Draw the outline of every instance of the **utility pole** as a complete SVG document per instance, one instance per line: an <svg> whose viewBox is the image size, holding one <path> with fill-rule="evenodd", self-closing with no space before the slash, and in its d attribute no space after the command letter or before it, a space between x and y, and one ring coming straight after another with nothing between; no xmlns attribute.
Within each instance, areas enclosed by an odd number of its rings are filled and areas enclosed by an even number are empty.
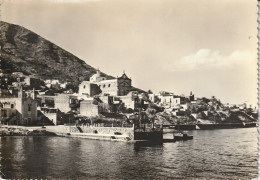
<svg viewBox="0 0 260 180"><path fill-rule="evenodd" d="M69 117L69 132L71 132L71 128L70 119L70 115Z"/></svg>
<svg viewBox="0 0 260 180"><path fill-rule="evenodd" d="M17 114L18 114L16 109L16 117L17 127L18 129L18 119Z"/></svg>
<svg viewBox="0 0 260 180"><path fill-rule="evenodd" d="M139 108L139 125L141 129L141 113L140 115L141 111L141 108Z"/></svg>

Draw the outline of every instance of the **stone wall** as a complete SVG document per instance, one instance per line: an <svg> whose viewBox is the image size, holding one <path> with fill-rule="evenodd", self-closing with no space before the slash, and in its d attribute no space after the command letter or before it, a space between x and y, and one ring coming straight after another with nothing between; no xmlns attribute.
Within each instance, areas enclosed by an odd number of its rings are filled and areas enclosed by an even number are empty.
<svg viewBox="0 0 260 180"><path fill-rule="evenodd" d="M122 133L120 134L128 136L130 139L134 139L134 130L133 128L117 127L81 127L81 129L82 129L84 133L94 133L92 132L97 131L98 134L107 134L116 135L113 133L117 132L118 133Z"/></svg>
<svg viewBox="0 0 260 180"><path fill-rule="evenodd" d="M83 126L85 127L80 126L81 130L82 128L83 133L87 133L94 134L94 130L95 131L98 133L96 134L114 135L115 132L121 133L123 135L127 136L132 140L134 140L134 129L132 126L131 128L127 127L101 127ZM46 130L49 131L57 133L61 133L65 134L70 132L73 133L77 133L81 132L77 129L78 128L74 126L68 127L70 126L48 126L47 125Z"/></svg>

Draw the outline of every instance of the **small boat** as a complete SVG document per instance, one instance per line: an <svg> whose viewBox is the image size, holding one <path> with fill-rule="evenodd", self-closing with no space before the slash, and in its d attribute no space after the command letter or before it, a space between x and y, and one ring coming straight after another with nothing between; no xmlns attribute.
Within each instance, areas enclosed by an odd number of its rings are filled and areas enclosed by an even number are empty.
<svg viewBox="0 0 260 180"><path fill-rule="evenodd" d="M175 142L176 141L182 141L189 140L193 139L193 136L187 134L187 132L177 132L179 133L175 133L173 134Z"/></svg>

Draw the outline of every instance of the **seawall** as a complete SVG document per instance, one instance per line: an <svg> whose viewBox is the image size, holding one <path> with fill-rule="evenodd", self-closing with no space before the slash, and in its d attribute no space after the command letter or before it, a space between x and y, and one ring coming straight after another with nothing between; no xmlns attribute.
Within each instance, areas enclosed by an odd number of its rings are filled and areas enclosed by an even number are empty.
<svg viewBox="0 0 260 180"><path fill-rule="evenodd" d="M82 126L78 127L74 126L66 126L63 125L59 126L46 126L46 131L53 132L58 135L65 136L77 137L93 139L110 139L117 138L121 140L127 138L127 140L134 140L134 128L132 127L106 127L86 126Z"/></svg>
<svg viewBox="0 0 260 180"><path fill-rule="evenodd" d="M57 126L46 126L43 128L39 126L32 126L28 127L22 126L1 126L0 128L0 132L1 134L1 130L6 129L10 131L17 131L18 128L20 132L24 132L20 134L27 135L31 133L29 132L44 132L47 134L62 136L71 137L83 138L90 139L107 140L120 141L131 141L129 142L139 141L162 142L163 140L163 133L161 127L160 129L156 129L148 128L144 130L145 129L136 129L133 127L109 127L87 126L78 126L80 127L73 126L59 125ZM15 135L16 134L8 133L11 135Z"/></svg>

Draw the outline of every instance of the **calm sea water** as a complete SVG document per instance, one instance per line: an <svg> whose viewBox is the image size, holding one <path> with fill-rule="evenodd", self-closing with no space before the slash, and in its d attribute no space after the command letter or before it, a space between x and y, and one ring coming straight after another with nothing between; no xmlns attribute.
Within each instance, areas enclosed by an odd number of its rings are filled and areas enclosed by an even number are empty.
<svg viewBox="0 0 260 180"><path fill-rule="evenodd" d="M168 177L181 178L247 178L249 179L257 177L258 158L257 141L257 128L248 128L246 129L202 130L189 132L195 136L193 140L183 142L167 143L160 145L148 146L131 144L123 142L116 142L92 140L61 137L7 137L1 138L1 171L5 178L38 178L91 179L100 179L131 178L131 179L142 178L148 179L155 178L170 178ZM169 133L164 136L171 136Z"/></svg>

